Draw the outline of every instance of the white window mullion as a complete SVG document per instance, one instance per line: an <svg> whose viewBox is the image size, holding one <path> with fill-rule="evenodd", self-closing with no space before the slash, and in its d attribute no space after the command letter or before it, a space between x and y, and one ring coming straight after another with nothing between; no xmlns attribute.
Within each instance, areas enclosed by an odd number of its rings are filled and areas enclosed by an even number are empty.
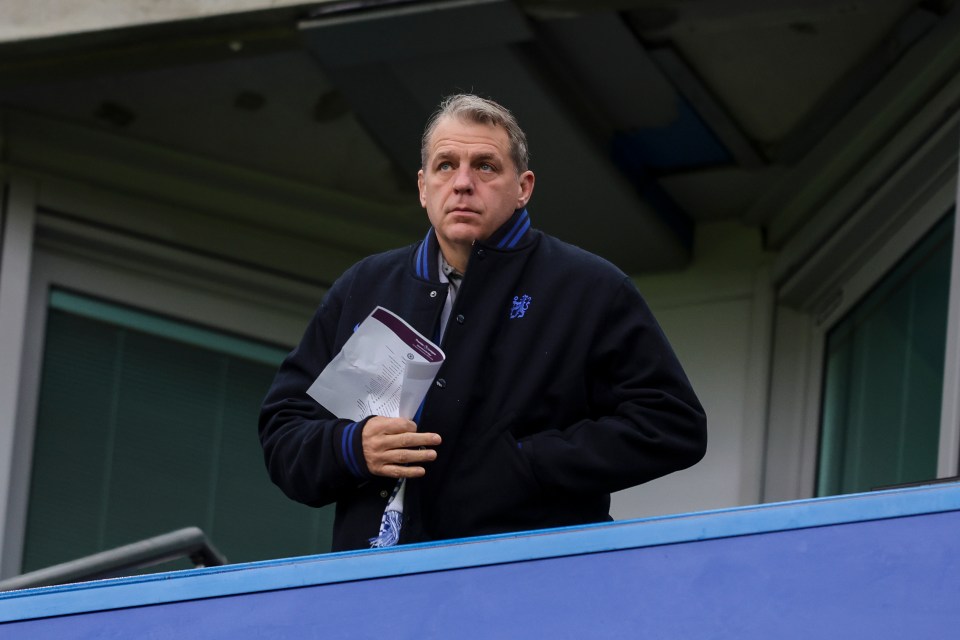
<svg viewBox="0 0 960 640"><path fill-rule="evenodd" d="M12 556L19 557L20 542L8 517L13 510L16 497L11 479L15 474L14 466L19 462L15 455L22 365L27 326L26 322L33 248L36 190L33 182L14 177L9 184L0 247L0 525L0 578L17 575L19 567L8 561Z"/></svg>
<svg viewBox="0 0 960 640"><path fill-rule="evenodd" d="M960 221L954 228L947 325L946 348L945 356L937 476L943 478L957 476L960 471ZM958 175L956 188L957 192L955 203L960 203L960 175Z"/></svg>

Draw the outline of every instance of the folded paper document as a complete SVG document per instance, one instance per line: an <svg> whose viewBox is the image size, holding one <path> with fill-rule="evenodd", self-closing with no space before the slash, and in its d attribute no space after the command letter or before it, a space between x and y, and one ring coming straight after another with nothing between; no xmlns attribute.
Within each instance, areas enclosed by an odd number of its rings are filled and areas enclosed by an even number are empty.
<svg viewBox="0 0 960 640"><path fill-rule="evenodd" d="M337 417L358 420L374 415L412 419L421 403L445 357L440 348L422 335L397 315L382 307L377 307L356 329L341 350L325 368L306 392Z"/></svg>

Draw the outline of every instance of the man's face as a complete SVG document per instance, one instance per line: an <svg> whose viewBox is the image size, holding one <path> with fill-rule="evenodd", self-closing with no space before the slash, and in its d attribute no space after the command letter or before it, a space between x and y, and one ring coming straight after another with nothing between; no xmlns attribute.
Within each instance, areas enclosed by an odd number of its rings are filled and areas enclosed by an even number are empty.
<svg viewBox="0 0 960 640"><path fill-rule="evenodd" d="M421 205L426 209L445 255L456 247L468 247L476 240L485 240L510 217L515 210L526 205L533 191L534 175L530 170L519 174L510 156L509 138L504 128L447 117L439 121L428 143L427 165L417 174Z"/></svg>

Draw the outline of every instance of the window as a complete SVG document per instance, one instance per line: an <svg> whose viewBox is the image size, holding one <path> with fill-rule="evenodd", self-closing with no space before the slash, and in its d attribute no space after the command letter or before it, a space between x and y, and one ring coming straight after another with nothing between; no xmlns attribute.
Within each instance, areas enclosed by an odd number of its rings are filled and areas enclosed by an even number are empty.
<svg viewBox="0 0 960 640"><path fill-rule="evenodd" d="M333 509L315 510L288 500L267 478L256 430L259 405L286 350L62 290L50 294L22 567L26 572L187 526L199 526L231 562L328 552Z"/></svg>
<svg viewBox="0 0 960 640"><path fill-rule="evenodd" d="M818 496L846 493L936 478L950 280L954 218L952 214L939 223L827 333L826 344L817 489Z"/></svg>

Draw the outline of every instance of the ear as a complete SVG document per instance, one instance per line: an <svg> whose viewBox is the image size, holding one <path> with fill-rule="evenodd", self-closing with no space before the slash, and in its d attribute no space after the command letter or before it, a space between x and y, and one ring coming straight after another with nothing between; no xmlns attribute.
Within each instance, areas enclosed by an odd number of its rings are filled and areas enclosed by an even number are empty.
<svg viewBox="0 0 960 640"><path fill-rule="evenodd" d="M535 182L535 176L533 172L528 170L519 175L519 190L516 208L524 208L532 196Z"/></svg>
<svg viewBox="0 0 960 640"><path fill-rule="evenodd" d="M426 209L426 199L425 186L424 173L423 169L418 171L418 179L417 179L419 195L420 202L422 207Z"/></svg>

